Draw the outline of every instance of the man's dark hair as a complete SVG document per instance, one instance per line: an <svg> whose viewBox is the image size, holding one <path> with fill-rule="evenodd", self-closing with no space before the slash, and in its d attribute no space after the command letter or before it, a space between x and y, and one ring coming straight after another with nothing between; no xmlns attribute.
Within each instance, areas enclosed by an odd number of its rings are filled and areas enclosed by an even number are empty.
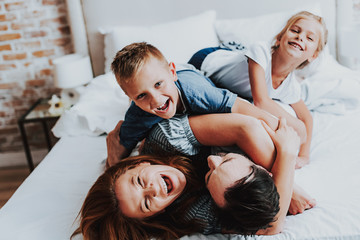
<svg viewBox="0 0 360 240"><path fill-rule="evenodd" d="M221 224L223 229L238 233L245 235L254 235L258 230L267 228L271 226L270 224L276 220L275 217L279 210L279 195L273 180L267 171L254 165L252 167L252 172L247 176L235 182L234 185L226 189L224 194L225 202L225 206L218 209ZM253 175L252 179L249 177Z"/></svg>

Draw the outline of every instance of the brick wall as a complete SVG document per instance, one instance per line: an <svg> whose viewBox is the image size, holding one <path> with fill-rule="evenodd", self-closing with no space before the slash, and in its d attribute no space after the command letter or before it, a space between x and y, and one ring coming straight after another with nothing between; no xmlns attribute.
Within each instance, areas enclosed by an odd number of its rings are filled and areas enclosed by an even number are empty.
<svg viewBox="0 0 360 240"><path fill-rule="evenodd" d="M73 52L69 25L67 21L67 12L65 0L0 0L0 153L23 150L21 139L17 124L17 120L39 97L49 97L54 93L58 93L59 89L54 88L52 70L52 60L60 56ZM45 146L43 135L40 127L34 124L27 127L30 143L33 147L40 148Z"/></svg>

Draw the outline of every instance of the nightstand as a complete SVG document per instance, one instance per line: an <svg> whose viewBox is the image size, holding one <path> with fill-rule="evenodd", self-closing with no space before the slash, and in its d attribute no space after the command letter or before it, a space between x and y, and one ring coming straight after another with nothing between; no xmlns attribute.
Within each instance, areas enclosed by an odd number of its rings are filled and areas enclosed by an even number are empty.
<svg viewBox="0 0 360 240"><path fill-rule="evenodd" d="M50 151L52 147L50 136L49 128L48 127L47 122L58 119L61 115L51 115L49 112L50 104L48 103L49 99L40 98L34 105L33 104L30 108L24 115L22 115L18 121L18 125L21 133L22 139L27 160L30 172L34 170L34 166L30 149L25 129L25 124L30 123L38 122L42 124L43 129L48 149Z"/></svg>

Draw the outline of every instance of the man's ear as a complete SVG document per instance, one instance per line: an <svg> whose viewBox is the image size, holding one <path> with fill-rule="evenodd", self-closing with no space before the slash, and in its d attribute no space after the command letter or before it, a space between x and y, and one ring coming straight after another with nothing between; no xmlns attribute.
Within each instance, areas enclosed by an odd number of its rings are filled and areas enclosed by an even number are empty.
<svg viewBox="0 0 360 240"><path fill-rule="evenodd" d="M174 63L172 62L170 62L169 65L170 71L173 77L173 80L176 81L177 81L178 77L177 79L176 67Z"/></svg>

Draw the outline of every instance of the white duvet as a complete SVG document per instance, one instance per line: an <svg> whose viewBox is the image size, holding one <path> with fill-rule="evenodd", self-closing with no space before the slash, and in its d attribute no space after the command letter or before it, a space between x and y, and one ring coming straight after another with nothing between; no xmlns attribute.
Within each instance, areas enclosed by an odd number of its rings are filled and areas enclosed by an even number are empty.
<svg viewBox="0 0 360 240"><path fill-rule="evenodd" d="M309 164L295 172L295 181L317 200L317 206L298 215L292 216L287 216L285 226L283 233L272 236L258 236L246 238L249 240L256 239L287 239L292 240L327 239L331 240L348 239L355 240L360 239L360 153L359 142L360 144L360 130L359 126L360 118L360 112L355 113L348 113L340 116L338 115L322 113L314 113L314 131ZM216 235L211 238L200 235L181 238L184 239L230 239L234 240L246 239L238 235Z"/></svg>

